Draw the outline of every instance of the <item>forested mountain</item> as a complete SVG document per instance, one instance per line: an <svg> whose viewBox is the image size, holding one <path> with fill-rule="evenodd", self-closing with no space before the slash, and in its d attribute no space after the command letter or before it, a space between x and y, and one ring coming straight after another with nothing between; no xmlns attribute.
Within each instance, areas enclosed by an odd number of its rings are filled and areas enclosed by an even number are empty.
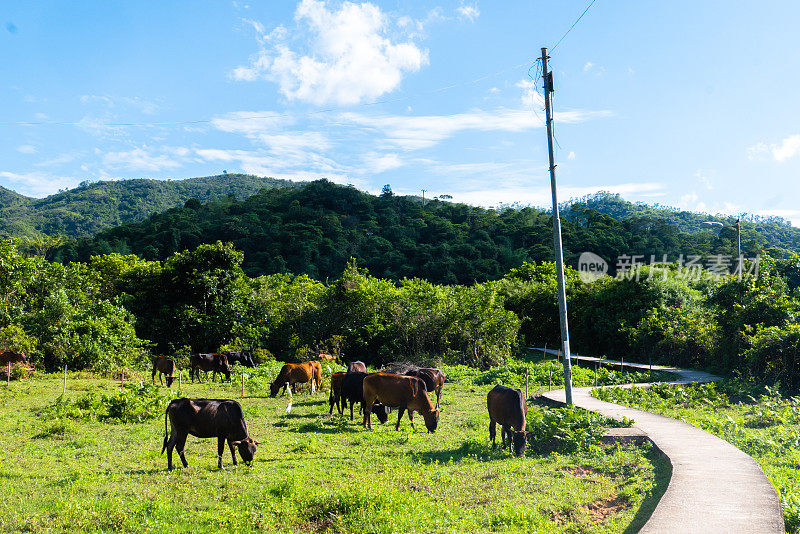
<svg viewBox="0 0 800 534"><path fill-rule="evenodd" d="M251 276L284 272L306 274L320 280L338 278L350 257L377 276L396 280L406 277L420 277L436 283L468 283L497 279L524 261L547 261L553 259L551 217L546 211L532 208L494 210L435 200L422 204L419 198L387 194L379 197L325 181L315 181L301 187L265 190L241 202L230 197L204 204L194 200L141 222L126 224L67 244L55 252L54 258L63 261L86 261L93 255L114 252L138 255L147 260L162 260L176 252L197 247L200 243L230 242L244 254L243 270ZM578 202L569 207L563 226L566 262L574 267L581 252L591 251L608 260L613 274L618 256L638 254L647 259L653 254L660 262L665 254L671 262L684 255L736 254L735 232L681 232L676 224L641 215L619 220ZM773 234L763 232L772 225L749 223L743 227L743 253L750 258L760 252ZM796 234L795 228L781 226L787 233Z"/></svg>
<svg viewBox="0 0 800 534"><path fill-rule="evenodd" d="M708 230L701 229L700 224L705 221L718 221L728 225L734 225L738 217L727 215L713 215L682 210L673 207L656 204L633 203L625 200L618 194L600 192L570 201L562 215L568 217L572 215L570 208L573 204L590 208L619 220L657 221L662 224L670 224L682 232L695 233ZM751 249L767 249L776 257L786 256L800 249L800 229L792 227L790 222L780 217L762 217L757 215L744 213L741 217L742 237L743 243L748 240ZM735 229L724 229L724 237L735 236Z"/></svg>
<svg viewBox="0 0 800 534"><path fill-rule="evenodd" d="M230 195L239 199L247 198L261 189L298 186L297 182L239 174L224 174L215 176L170 181L144 179L97 182L91 183L85 182L76 188L60 192L42 199L30 198L0 187L0 236L11 236L64 235L70 237L92 236L101 230L127 222L140 221L152 215L183 204L192 197L204 202Z"/></svg>

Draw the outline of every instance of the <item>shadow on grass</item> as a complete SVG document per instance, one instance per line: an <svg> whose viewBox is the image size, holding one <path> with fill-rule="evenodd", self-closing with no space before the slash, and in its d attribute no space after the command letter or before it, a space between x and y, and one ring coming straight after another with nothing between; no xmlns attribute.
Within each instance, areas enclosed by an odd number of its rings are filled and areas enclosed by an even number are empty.
<svg viewBox="0 0 800 534"><path fill-rule="evenodd" d="M301 425L293 431L299 433L312 433L328 434L351 433L357 432L359 428L349 425L320 425L316 423L307 423Z"/></svg>
<svg viewBox="0 0 800 534"><path fill-rule="evenodd" d="M456 449L418 452L410 451L409 456L414 460L419 461L424 464L455 462L459 462L466 459L485 462L504 459L510 457L509 453L498 448L493 450L488 444L475 440L464 441L461 446Z"/></svg>
<svg viewBox="0 0 800 534"><path fill-rule="evenodd" d="M633 534L639 532L649 519L667 488L671 478L672 472L672 466L666 457L659 451L653 447L647 455L654 466L654 487L652 491L644 500L640 506L631 522L622 534Z"/></svg>

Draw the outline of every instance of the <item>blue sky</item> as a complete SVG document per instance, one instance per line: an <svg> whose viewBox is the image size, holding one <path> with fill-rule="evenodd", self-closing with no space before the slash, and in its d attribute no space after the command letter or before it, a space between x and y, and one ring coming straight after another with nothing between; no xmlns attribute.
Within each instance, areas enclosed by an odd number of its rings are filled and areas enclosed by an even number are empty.
<svg viewBox="0 0 800 534"><path fill-rule="evenodd" d="M6 2L0 12L0 100L0 185L31 196L44 196L83 182L127 178L184 178L217 174L223 170L303 180L324 177L376 193L387 182L398 193L450 194L457 200L484 205L515 202L544 206L550 201L541 89L532 85L541 46L552 47L588 5L588 1L382 1L359 3L317 0L227 2ZM703 211L783 216L800 226L800 90L800 3L789 1L622 2L598 0L553 53L559 193L562 200L602 190L619 192L627 199Z"/></svg>

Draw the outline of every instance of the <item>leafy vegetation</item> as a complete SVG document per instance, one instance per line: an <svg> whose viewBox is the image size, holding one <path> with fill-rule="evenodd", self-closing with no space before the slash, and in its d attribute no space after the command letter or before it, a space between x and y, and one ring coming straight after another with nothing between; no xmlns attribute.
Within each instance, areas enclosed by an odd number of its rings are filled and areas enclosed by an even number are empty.
<svg viewBox="0 0 800 534"><path fill-rule="evenodd" d="M722 438L753 457L758 463L776 487L782 500L787 531L793 534L800 532L800 451L800 436L796 430L800 420L800 397L782 397L778 388L765 387L735 379L717 384L693 384L683 387L655 385L648 389L638 388L608 388L596 389L593 394L602 400L630 406L685 421Z"/></svg>
<svg viewBox="0 0 800 534"><path fill-rule="evenodd" d="M69 420L62 432L50 432L53 418L42 410L61 394L61 376L41 376L0 389L0 474L6 494L15 498L0 500L0 531L61 531L182 532L255 531L288 532L462 532L607 533L637 530L644 522L668 483L669 465L652 450L614 446L582 445L573 452L538 453L531 449L522 459L488 445L487 387L477 388L463 381L447 382L442 399L443 415L436 434L412 430L405 417L398 433L391 421L366 432L357 420L328 415L327 394L296 394L292 411L286 415L287 397L268 398L266 389L240 397L240 384L182 384L181 396L237 399L242 404L250 434L261 442L252 468L231 465L227 451L223 471L216 469L216 440L189 438L186 449L190 468L168 472L161 451L164 430L162 418L121 425L84 416ZM118 381L70 376L65 398L71 405L90 394L113 397L119 392ZM531 424L546 410L532 406Z"/></svg>
<svg viewBox="0 0 800 534"><path fill-rule="evenodd" d="M188 202L192 205L224 197L244 199L260 190L281 187L296 187L296 182L238 174L225 174L216 176L181 180L125 180L105 182L84 182L78 187L40 199L25 197L0 186L0 236L31 237L34 243L41 242L42 235L75 237L90 236L101 230L131 221L138 221Z"/></svg>
<svg viewBox="0 0 800 534"><path fill-rule="evenodd" d="M133 254L148 260L164 260L172 254L219 241L230 242L244 254L243 270L251 276L281 273L304 274L321 281L338 277L351 257L376 276L396 281L416 277L443 284L468 284L498 279L523 263L552 260L552 223L548 213L535 207L486 209L434 199L422 204L419 198L393 195L376 196L325 181L315 181L301 187L267 189L241 202L229 197L202 205L196 203L157 214L142 222L129 223L62 246L53 255L61 261L88 261L91 256L110 253ZM593 251L610 262L610 272L614 275L618 256L639 254L643 258L668 256L670 262L691 255L736 255L736 235L698 230L696 223L689 233L652 213L653 217L614 218L580 202L567 209L562 228L566 263L574 266L583 251ZM766 248L776 257L787 257L800 250L800 232L783 221L770 219L750 222L743 227L743 253L750 258ZM592 206L605 207L597 198L585 200ZM632 205L616 198L617 204ZM666 217L675 213L664 211Z"/></svg>

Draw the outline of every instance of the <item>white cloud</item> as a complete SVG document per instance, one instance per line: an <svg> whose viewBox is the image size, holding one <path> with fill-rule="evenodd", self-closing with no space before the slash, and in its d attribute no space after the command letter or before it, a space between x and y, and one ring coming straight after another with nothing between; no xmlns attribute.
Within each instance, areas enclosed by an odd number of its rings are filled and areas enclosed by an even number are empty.
<svg viewBox="0 0 800 534"><path fill-rule="evenodd" d="M799 153L800 153L800 134L793 135L782 140L781 144L777 146L773 145L772 148L772 154L775 160L781 162L793 157Z"/></svg>
<svg viewBox="0 0 800 534"><path fill-rule="evenodd" d="M477 2L472 4L461 4L457 9L460 18L467 19L471 22L475 22L479 16L480 12L478 8Z"/></svg>
<svg viewBox="0 0 800 534"><path fill-rule="evenodd" d="M20 145L15 149L19 152L25 154L33 154L37 151L35 146L31 145Z"/></svg>
<svg viewBox="0 0 800 534"><path fill-rule="evenodd" d="M393 42L388 36L392 20L376 6L370 3L356 4L346 1L338 8L329 8L325 0L302 0L294 11L299 36L309 36L308 50L301 52L293 50L286 31L260 36L261 50L251 58L249 65L236 67L230 74L235 80L252 81L262 78L277 83L282 94L288 99L308 102L318 105L329 104L350 105L374 99L397 88L405 73L418 71L428 63L427 51L420 49L413 41Z"/></svg>
<svg viewBox="0 0 800 534"><path fill-rule="evenodd" d="M702 184L703 184L708 191L714 189L713 185L708 177L706 172L700 169L694 173L694 177Z"/></svg>
<svg viewBox="0 0 800 534"><path fill-rule="evenodd" d="M800 154L800 134L796 134L783 139L780 144L768 144L761 142L748 148L747 151L748 159L753 160L760 160L770 156L776 161L781 162Z"/></svg>
<svg viewBox="0 0 800 534"><path fill-rule="evenodd" d="M503 204L516 204L549 207L552 201L550 187L546 186L531 187L519 186L506 187L502 186L497 188L450 192L442 191L453 196L454 201L483 206L497 206ZM663 189L665 184L650 182L652 183L628 183L609 185L599 185L582 187L566 186L560 186L558 190L560 201L580 197L600 191L607 191L628 196L642 195Z"/></svg>
<svg viewBox="0 0 800 534"><path fill-rule="evenodd" d="M82 104L99 103L108 108L123 107L128 107L137 109L143 113L151 115L156 113L159 109L157 104L143 99L139 97L126 97L98 95L83 95L79 98Z"/></svg>
<svg viewBox="0 0 800 534"><path fill-rule="evenodd" d="M584 64L583 71L585 72L590 70L594 65L592 62L588 62L588 61Z"/></svg>
<svg viewBox="0 0 800 534"><path fill-rule="evenodd" d="M16 173L5 171L0 171L0 178L8 180L14 184L13 189L18 192L36 197L43 197L53 193L57 190L72 187L78 183L77 179L70 177L56 176L41 172L20 173Z"/></svg>
<svg viewBox="0 0 800 534"><path fill-rule="evenodd" d="M574 160L576 159L576 155L574 151L570 151L567 157L568 160Z"/></svg>
<svg viewBox="0 0 800 534"><path fill-rule="evenodd" d="M179 168L183 166L182 158L184 158L191 152L183 147L162 148L161 154L154 154L152 150L145 145L144 147L137 147L130 151L110 152L103 154L102 159L103 164L112 168L123 168L134 170L157 172L162 170Z"/></svg>
<svg viewBox="0 0 800 534"><path fill-rule="evenodd" d="M401 159L399 154L395 153L379 154L381 153L370 152L363 157L365 168L362 170L366 173L377 174L398 168L403 166L407 163Z"/></svg>
<svg viewBox="0 0 800 534"><path fill-rule="evenodd" d="M775 216L783 218L789 220L794 227L800 227L800 210L784 209L771 209L767 210L763 210L756 212L757 215L764 216Z"/></svg>
<svg viewBox="0 0 800 534"><path fill-rule="evenodd" d="M500 89L496 87L491 87L488 91L489 93L494 94L499 93L500 91Z"/></svg>

